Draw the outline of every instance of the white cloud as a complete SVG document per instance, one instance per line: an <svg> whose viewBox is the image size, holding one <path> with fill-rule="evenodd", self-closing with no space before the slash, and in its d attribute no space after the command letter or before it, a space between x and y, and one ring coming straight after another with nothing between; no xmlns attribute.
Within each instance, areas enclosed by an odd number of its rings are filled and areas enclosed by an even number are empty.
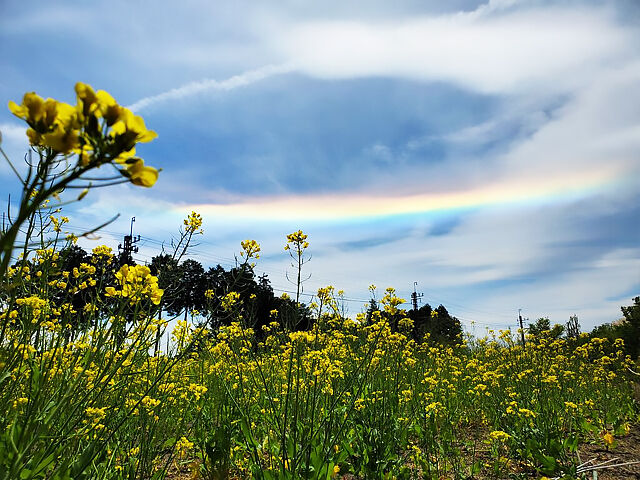
<svg viewBox="0 0 640 480"><path fill-rule="evenodd" d="M637 32L618 26L610 9L599 7L536 7L512 0L489 1L473 11L442 15L427 14L407 16L393 15L386 20L361 20L352 15L342 20L315 20L313 15L294 17L275 7L269 14L263 9L228 8L221 12L226 23L237 25L237 33L233 34L224 27L225 37L220 37L205 29L203 17L215 15L214 10L189 8L175 15L194 22L194 30L179 36L172 30L168 37L158 36L151 21L140 26L140 39L132 44L127 39L126 54L153 69L162 67L169 79L188 78L189 70L199 77L215 71L205 79L191 82L135 102L132 107L139 110L158 102L174 100L209 91L223 91L245 86L271 76L295 71L319 78L345 78L379 76L450 82L471 90L492 94L566 92L590 79L597 70L636 53L632 47L638 40ZM121 28L115 18L95 19L101 29ZM168 27L166 14L152 20ZM230 71L242 72L221 80L216 77ZM128 3L118 8L129 9Z"/></svg>
<svg viewBox="0 0 640 480"><path fill-rule="evenodd" d="M517 105L481 123L437 137L430 136L418 137L408 142L407 149L418 149L434 140L446 141L449 154L446 162L411 165L410 171L396 171L394 176L374 179L377 188L392 188L400 183L406 192L424 187L424 178L430 178L430 191L473 191L481 186L520 184L536 190L550 181L568 193L606 185L612 188L620 188L623 183L640 192L640 96L632 94L640 82L640 61L631 61L621 67L601 70L580 88L574 89L570 98L561 107L549 112L544 110L544 100L529 102L513 101ZM503 143L499 152L477 153L474 149L497 139ZM502 129L507 129L519 125L525 134L518 136L511 132L504 139ZM467 145L471 154L464 150Z"/></svg>
<svg viewBox="0 0 640 480"><path fill-rule="evenodd" d="M0 132L2 139L1 148L9 158L15 167L20 171L24 171L24 166L23 157L29 146L28 140L26 134L26 126L22 126L18 124L10 123L0 123ZM0 174L4 175L9 174L13 175L9 166L4 158L0 158Z"/></svg>
<svg viewBox="0 0 640 480"><path fill-rule="evenodd" d="M0 123L0 130L2 137L2 142L15 143L21 143L25 145L28 145L27 138L25 132L27 127L16 124L8 123Z"/></svg>
<svg viewBox="0 0 640 480"><path fill-rule="evenodd" d="M627 298L620 298L622 292L628 292L638 287L640 266L640 249L613 249L602 257L588 262L578 271L566 272L540 281L533 285L514 286L497 290L486 301L476 304L478 308L490 308L489 304L496 305L510 305L524 309L526 315L532 321L542 316L549 316L552 321L558 323L565 323L573 313L578 315L583 331L589 331L597 325L607 322L611 322L621 317L620 306L631 304L631 295Z"/></svg>
<svg viewBox="0 0 640 480"><path fill-rule="evenodd" d="M375 76L401 77L432 81L449 81L470 89L490 93L519 92L534 89L557 90L580 84L585 76L606 62L615 61L620 54L630 52L630 33L616 26L608 11L601 9L566 9L548 7L544 9L521 9L490 15L491 10L454 15L421 17L383 22L339 21L312 21L293 25L283 30L274 43L274 47L299 69L307 74L324 78L341 78Z"/></svg>
<svg viewBox="0 0 640 480"><path fill-rule="evenodd" d="M553 119L539 129L536 133L503 156L496 168L506 177L526 177L532 180L553 177L565 177L569 189L579 173L591 172L608 172L619 180L628 180L633 178L640 168L638 155L639 139L632 134L640 127L640 96L627 94L640 82L640 62L634 62L620 69L602 72L588 85L574 92L574 98L561 109Z"/></svg>

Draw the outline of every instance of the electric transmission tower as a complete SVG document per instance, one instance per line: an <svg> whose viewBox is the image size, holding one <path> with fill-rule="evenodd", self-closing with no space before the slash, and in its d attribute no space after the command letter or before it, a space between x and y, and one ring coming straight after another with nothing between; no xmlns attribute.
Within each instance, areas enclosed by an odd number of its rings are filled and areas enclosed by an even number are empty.
<svg viewBox="0 0 640 480"><path fill-rule="evenodd" d="M423 297L423 293L417 293L416 289L417 285L417 282L414 282L414 290L411 295L412 304L413 306L413 310L416 311L418 310L418 300Z"/></svg>
<svg viewBox="0 0 640 480"><path fill-rule="evenodd" d="M139 242L141 237L138 234L136 238L133 235L133 225L135 221L135 217L132 217L130 227L130 234L124 236L123 243L118 245L119 257L119 261L120 265L129 264L133 263L132 253L138 253L139 249L135 244Z"/></svg>

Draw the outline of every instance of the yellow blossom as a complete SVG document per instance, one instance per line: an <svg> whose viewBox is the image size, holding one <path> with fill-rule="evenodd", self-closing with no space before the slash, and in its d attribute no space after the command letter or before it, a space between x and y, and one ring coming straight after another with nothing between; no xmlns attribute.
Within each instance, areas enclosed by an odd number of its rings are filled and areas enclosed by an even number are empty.
<svg viewBox="0 0 640 480"><path fill-rule="evenodd" d="M511 438L511 435L510 435L503 431L497 430L490 432L489 437L492 441L505 442Z"/></svg>

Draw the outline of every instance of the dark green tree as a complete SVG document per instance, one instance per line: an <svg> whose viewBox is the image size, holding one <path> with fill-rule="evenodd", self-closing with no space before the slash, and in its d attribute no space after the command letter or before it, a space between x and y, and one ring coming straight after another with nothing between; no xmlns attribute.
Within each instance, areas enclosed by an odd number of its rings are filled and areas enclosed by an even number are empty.
<svg viewBox="0 0 640 480"><path fill-rule="evenodd" d="M365 320L367 325L370 325L372 323L373 315L374 312L380 312L380 309L377 302L373 297L369 302L369 305L365 314Z"/></svg>
<svg viewBox="0 0 640 480"><path fill-rule="evenodd" d="M640 296L638 296L633 299L633 305L626 307L621 307L622 312L625 320L620 324L621 336L624 340L627 353L635 359L640 355Z"/></svg>
<svg viewBox="0 0 640 480"><path fill-rule="evenodd" d="M166 254L161 254L153 257L149 266L151 274L158 277L158 284L160 288L164 290L160 306L160 311L172 309L174 304L179 301L180 282L180 278L178 277L181 273L178 262L173 256Z"/></svg>
<svg viewBox="0 0 640 480"><path fill-rule="evenodd" d="M539 317L534 323L530 324L527 330L529 334L537 338L547 337L555 339L559 338L563 335L565 328L564 326L559 324L555 324L551 328L551 323L548 317Z"/></svg>
<svg viewBox="0 0 640 480"><path fill-rule="evenodd" d="M448 342L457 342L461 341L462 333L462 327L459 320L455 317L450 315L446 308L442 305L440 305L436 310L437 314L434 318L433 326L431 332L437 340Z"/></svg>
<svg viewBox="0 0 640 480"><path fill-rule="evenodd" d="M441 304L435 311L428 303L416 310L412 310L408 312L408 316L414 321L413 335L416 341L421 341L428 332L431 339L437 342L448 343L454 343L460 341L462 333L462 327L459 321L456 317L450 315L445 307Z"/></svg>
<svg viewBox="0 0 640 480"><path fill-rule="evenodd" d="M568 339L577 339L580 334L580 326L577 315L572 315L566 325L566 335Z"/></svg>
<svg viewBox="0 0 640 480"><path fill-rule="evenodd" d="M179 265L177 269L169 271L173 274L167 280L169 283L174 282L174 286L172 292L171 304L166 305L166 309L169 314L177 316L183 313L185 320L191 310L203 311L206 305L205 300L205 294L207 287L205 272L200 262L192 259L187 259Z"/></svg>

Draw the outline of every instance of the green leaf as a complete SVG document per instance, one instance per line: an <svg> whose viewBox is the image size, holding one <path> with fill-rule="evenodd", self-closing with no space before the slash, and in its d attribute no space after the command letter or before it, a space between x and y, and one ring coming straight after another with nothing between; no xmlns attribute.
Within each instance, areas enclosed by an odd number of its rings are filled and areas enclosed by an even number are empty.
<svg viewBox="0 0 640 480"><path fill-rule="evenodd" d="M573 452L577 451L577 449L579 442L577 435L573 435L564 440L564 447L571 452Z"/></svg>
<svg viewBox="0 0 640 480"><path fill-rule="evenodd" d="M176 439L175 437L169 437L163 444L163 448L168 449L166 448L171 448L175 445L177 440Z"/></svg>
<svg viewBox="0 0 640 480"><path fill-rule="evenodd" d="M540 454L538 459L542 464L541 471L546 474L552 474L556 472L558 466L557 462L555 458L547 455Z"/></svg>
<svg viewBox="0 0 640 480"><path fill-rule="evenodd" d="M12 372L8 369L1 373L0 376L0 385L6 380L10 377L10 372Z"/></svg>
<svg viewBox="0 0 640 480"><path fill-rule="evenodd" d="M241 430L243 434L245 439L252 447L257 448L258 448L258 444L254 438L247 423L245 419L243 419L240 424Z"/></svg>
<svg viewBox="0 0 640 480"><path fill-rule="evenodd" d="M50 466L51 466L56 455L56 452L53 452L41 461L40 462L38 466L33 469L33 475L35 476L40 474L46 469Z"/></svg>

